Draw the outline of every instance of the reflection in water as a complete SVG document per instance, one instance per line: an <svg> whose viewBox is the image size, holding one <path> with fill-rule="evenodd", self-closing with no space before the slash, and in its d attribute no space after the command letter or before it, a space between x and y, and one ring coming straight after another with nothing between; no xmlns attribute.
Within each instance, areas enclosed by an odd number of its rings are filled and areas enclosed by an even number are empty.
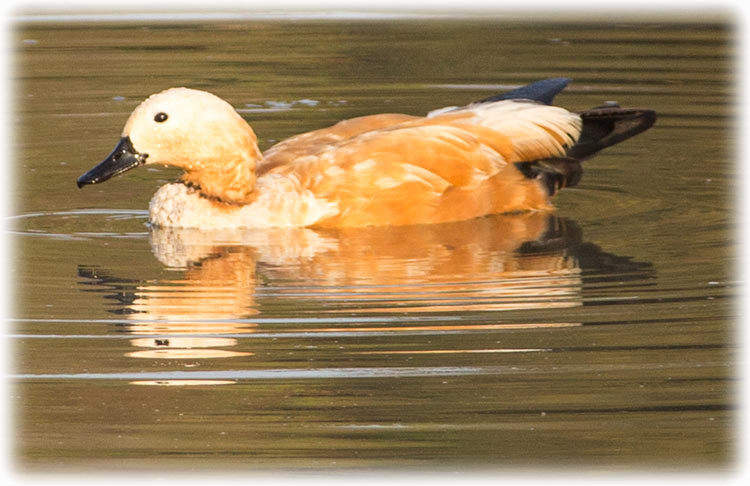
<svg viewBox="0 0 750 486"><path fill-rule="evenodd" d="M606 253L594 245L582 242L581 230L574 222L546 214L531 214L503 215L441 225L325 230L303 228L259 230L252 229L203 232L196 230L154 229L151 234L152 252L165 267L179 271L179 279L130 282L108 276L99 269L81 268L79 274L89 284L104 285L115 290L119 305L112 311L128 316L128 333L144 336L130 340L136 350L128 353L128 357L156 359L196 359L246 357L254 354L226 349L237 345L237 335L256 333L262 306L293 307L296 316L309 313L312 325L262 330L275 336L294 333L336 334L359 333L461 332L483 330L579 326L577 322L478 323L462 321L434 324L422 313L438 313L569 308L583 305L583 271L587 268L634 274L650 266ZM366 315L377 316L396 312L402 317L390 325L362 325ZM465 351L487 353L548 351L544 349L513 350L489 348ZM428 352L437 354L460 351L436 349ZM410 312L411 319L403 318L402 312Z"/></svg>
<svg viewBox="0 0 750 486"><path fill-rule="evenodd" d="M152 232L152 244L155 255L165 265L184 269L192 281L191 287L203 280L204 266L214 265L215 276L222 282L238 281L235 275L238 270L246 277L255 274L255 263L271 282L284 281L284 286L265 286L265 294L275 298L301 300L313 298L320 303L336 303L336 312L437 312L562 307L580 305L580 270L575 260L564 250L580 241L580 232L574 224L538 213L507 216L497 216L452 224L329 230L298 229L252 230L212 233L189 230L159 229ZM248 266L240 270L237 265L237 253L247 256Z"/></svg>

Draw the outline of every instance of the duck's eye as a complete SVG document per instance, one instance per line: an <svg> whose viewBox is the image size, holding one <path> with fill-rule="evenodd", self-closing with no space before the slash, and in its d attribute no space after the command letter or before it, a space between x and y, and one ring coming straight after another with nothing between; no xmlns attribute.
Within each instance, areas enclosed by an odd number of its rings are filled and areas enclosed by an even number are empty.
<svg viewBox="0 0 750 486"><path fill-rule="evenodd" d="M159 123L163 122L167 120L168 116L166 113L162 112L156 114L154 118L155 121Z"/></svg>

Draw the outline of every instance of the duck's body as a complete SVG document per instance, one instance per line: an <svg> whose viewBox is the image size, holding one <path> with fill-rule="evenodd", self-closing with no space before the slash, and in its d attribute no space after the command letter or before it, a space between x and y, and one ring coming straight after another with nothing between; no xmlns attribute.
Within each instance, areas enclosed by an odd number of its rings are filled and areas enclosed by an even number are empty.
<svg viewBox="0 0 750 486"><path fill-rule="evenodd" d="M464 107L432 112L425 117L391 114L360 117L285 140L261 154L253 131L229 105L209 93L177 87L151 97L136 109L125 127L121 143L107 160L80 178L77 184L97 183L145 162L175 165L186 170L180 182L165 185L157 191L150 205L151 224L164 227L226 228L241 227L320 226L344 227L433 223L462 220L495 213L552 209L549 199L559 188L576 183L580 175L580 158L644 130L653 124L654 116L650 110L625 110L615 107L576 113L546 104L568 81L559 78L538 83Z"/></svg>

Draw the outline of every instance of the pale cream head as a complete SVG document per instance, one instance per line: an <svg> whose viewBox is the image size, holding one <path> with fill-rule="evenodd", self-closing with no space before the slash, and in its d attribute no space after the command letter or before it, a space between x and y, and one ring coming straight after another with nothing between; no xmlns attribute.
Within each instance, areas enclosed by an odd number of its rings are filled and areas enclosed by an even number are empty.
<svg viewBox="0 0 750 486"><path fill-rule="evenodd" d="M252 191L254 183L255 162L261 157L253 131L229 103L208 92L185 88L171 88L148 98L133 111L123 130L122 137L129 137L133 147L139 154L147 154L145 164L162 164L183 168L186 172L183 179L196 185L206 194L229 203L244 203Z"/></svg>

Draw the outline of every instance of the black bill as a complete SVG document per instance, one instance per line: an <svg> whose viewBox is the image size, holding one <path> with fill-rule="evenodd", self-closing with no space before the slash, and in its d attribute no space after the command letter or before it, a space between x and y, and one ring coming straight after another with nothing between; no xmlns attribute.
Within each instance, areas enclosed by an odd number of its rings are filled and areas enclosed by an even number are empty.
<svg viewBox="0 0 750 486"><path fill-rule="evenodd" d="M148 155L138 153L134 148L129 137L123 137L108 157L96 166L78 178L77 183L79 188L87 184L94 184L103 182L113 177L123 173L144 163Z"/></svg>

